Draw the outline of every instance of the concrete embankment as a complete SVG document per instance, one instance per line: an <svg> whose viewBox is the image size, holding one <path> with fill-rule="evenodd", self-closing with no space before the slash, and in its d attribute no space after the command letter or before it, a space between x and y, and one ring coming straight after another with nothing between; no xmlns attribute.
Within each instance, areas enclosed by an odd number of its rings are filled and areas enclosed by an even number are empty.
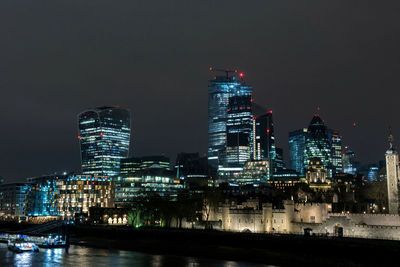
<svg viewBox="0 0 400 267"><path fill-rule="evenodd" d="M213 231L195 230L164 229L160 228L134 229L126 227L99 227L82 226L71 229L74 234L73 244L103 248L139 251L154 254L165 254L220 259L261 263L283 266L321 265L328 266L362 266L391 265L400 251L400 242L396 241L341 238L322 238L287 235L255 234L251 233L237 233Z"/></svg>

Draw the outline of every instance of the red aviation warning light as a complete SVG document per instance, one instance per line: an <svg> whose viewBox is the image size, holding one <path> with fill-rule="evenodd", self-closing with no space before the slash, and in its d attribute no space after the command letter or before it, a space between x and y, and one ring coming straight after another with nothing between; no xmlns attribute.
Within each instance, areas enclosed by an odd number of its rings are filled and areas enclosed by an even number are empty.
<svg viewBox="0 0 400 267"><path fill-rule="evenodd" d="M225 72L227 80L229 78L229 74L232 73L236 73L239 71L235 69L236 70L228 69L219 69L211 67L209 67L209 71L212 72ZM243 77L240 74L238 75L241 77Z"/></svg>
<svg viewBox="0 0 400 267"><path fill-rule="evenodd" d="M353 127L359 126L358 125L355 121L353 124Z"/></svg>
<svg viewBox="0 0 400 267"><path fill-rule="evenodd" d="M241 73L238 75L242 78L245 76L243 75L245 74Z"/></svg>
<svg viewBox="0 0 400 267"><path fill-rule="evenodd" d="M105 134L102 132L100 132L100 136L103 136Z"/></svg>
<svg viewBox="0 0 400 267"><path fill-rule="evenodd" d="M78 136L78 139L81 139L82 137L83 136Z"/></svg>

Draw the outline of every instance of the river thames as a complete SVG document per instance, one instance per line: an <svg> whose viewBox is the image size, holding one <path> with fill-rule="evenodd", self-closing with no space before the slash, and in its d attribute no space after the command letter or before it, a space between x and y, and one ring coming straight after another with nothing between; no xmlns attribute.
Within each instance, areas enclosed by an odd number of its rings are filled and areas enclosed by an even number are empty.
<svg viewBox="0 0 400 267"><path fill-rule="evenodd" d="M63 248L55 249L41 249L36 253L31 252L19 253L15 253L8 250L6 244L0 244L0 266L43 266L47 267L62 266L72 266L77 267L94 266L98 267L105 266L111 266L115 267L122 266L149 266L153 267L164 266L219 266L224 267L249 266L268 266L264 265L241 262L194 258L181 256L152 255L138 252L92 248L77 246L71 246L68 255Z"/></svg>

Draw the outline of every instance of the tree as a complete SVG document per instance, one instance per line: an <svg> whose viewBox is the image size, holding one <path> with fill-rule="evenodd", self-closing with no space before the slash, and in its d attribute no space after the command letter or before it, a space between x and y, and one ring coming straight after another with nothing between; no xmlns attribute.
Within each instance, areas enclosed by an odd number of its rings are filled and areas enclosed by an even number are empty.
<svg viewBox="0 0 400 267"><path fill-rule="evenodd" d="M215 211L215 210L218 206L218 202L219 202L223 201L223 197L221 193L217 190L213 188L210 188L203 191L202 204L203 218L207 223L209 220L211 212Z"/></svg>
<svg viewBox="0 0 400 267"><path fill-rule="evenodd" d="M140 209L141 208L137 207L128 212L128 224L134 227L136 227L140 226L141 222L140 221Z"/></svg>

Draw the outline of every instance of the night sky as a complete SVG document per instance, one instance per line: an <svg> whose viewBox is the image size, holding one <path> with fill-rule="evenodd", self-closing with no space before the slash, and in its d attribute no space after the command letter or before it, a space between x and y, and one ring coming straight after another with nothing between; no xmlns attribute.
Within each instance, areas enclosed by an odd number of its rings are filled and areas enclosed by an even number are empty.
<svg viewBox="0 0 400 267"><path fill-rule="evenodd" d="M180 1L150 0L135 1L73 0L1 0L0 5L0 119L1 123L0 144L0 174L7 182L22 181L26 178L58 171L80 169L80 157L77 136L77 114L87 108L105 105L119 105L131 110L133 117L133 155L166 154L174 161L177 152L207 152L207 84L212 75L208 72L209 66L237 68L245 73L247 83L254 86L254 101L274 110L276 139L288 157L288 132L308 125L317 107L321 107L320 114L330 127L341 131L345 144L349 144L363 163L375 162L384 158L388 124L392 125L395 138L400 139L398 103L400 94L400 1L288 1L184 0ZM353 122L360 125L353 128Z"/></svg>

